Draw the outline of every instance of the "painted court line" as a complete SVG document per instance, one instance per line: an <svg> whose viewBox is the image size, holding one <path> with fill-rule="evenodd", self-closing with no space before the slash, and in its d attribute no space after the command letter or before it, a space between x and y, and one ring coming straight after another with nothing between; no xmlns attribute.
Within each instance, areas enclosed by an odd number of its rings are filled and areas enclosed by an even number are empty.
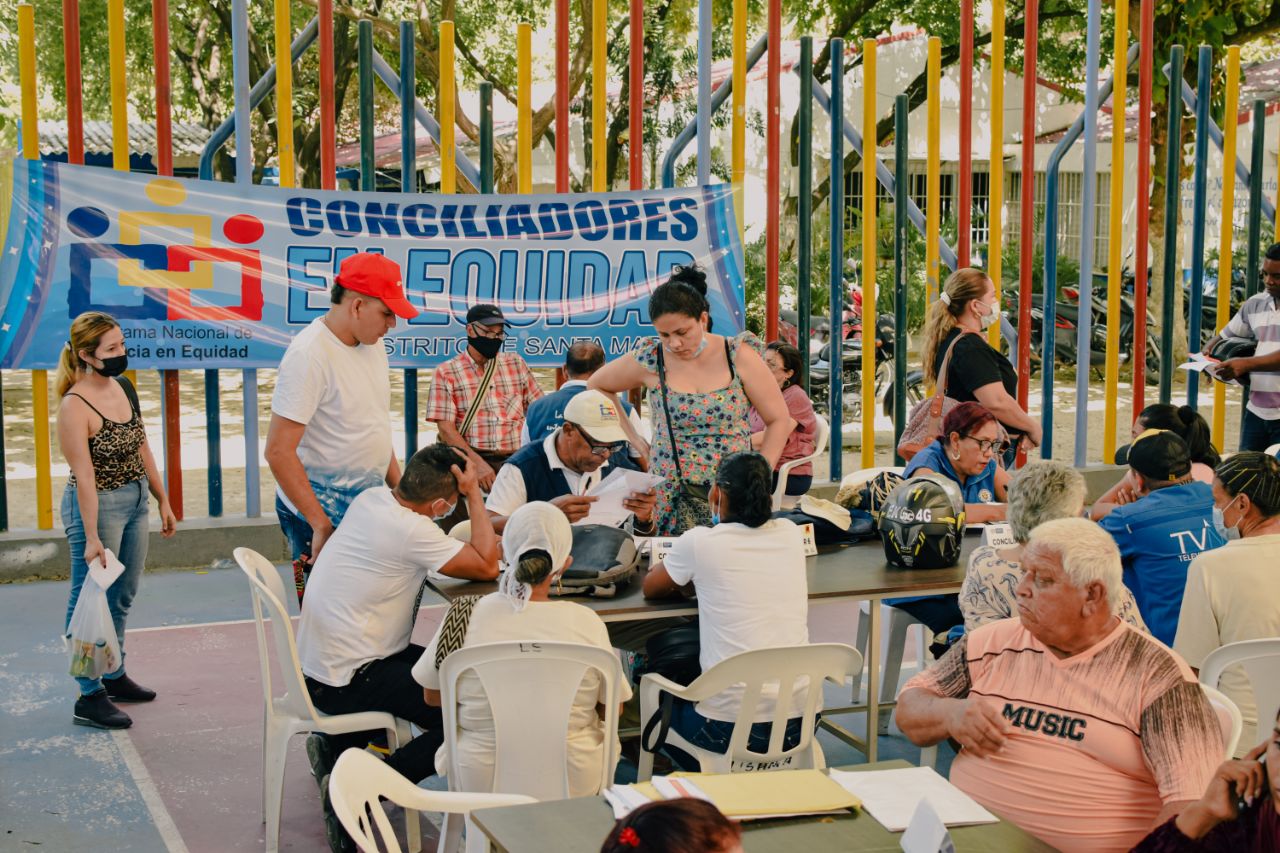
<svg viewBox="0 0 1280 853"><path fill-rule="evenodd" d="M121 754L150 813L156 828L169 853L190 853L162 799L150 774L126 731L117 729L111 732L114 741Z"/></svg>

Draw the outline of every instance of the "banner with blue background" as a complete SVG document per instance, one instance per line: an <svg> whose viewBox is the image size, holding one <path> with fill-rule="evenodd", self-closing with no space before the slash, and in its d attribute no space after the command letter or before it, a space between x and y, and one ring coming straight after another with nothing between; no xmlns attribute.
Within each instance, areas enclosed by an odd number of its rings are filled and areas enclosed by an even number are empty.
<svg viewBox="0 0 1280 853"><path fill-rule="evenodd" d="M506 345L533 365L558 366L573 341L595 339L610 358L625 353L652 331L647 313L647 297L675 265L696 263L707 272L708 294L716 331L744 328L742 254L729 185L667 190L565 195L440 195L318 191L160 178L91 167L20 160L13 163L0 220L5 236L0 265L0 368L53 369L73 318L89 309L107 312L120 321L134 368L275 368L294 334L326 310L333 276L344 257L360 251L381 251L401 265L408 297L423 312L383 340L393 367L434 367L456 354L465 343L465 312L475 302L498 303L513 326Z"/></svg>

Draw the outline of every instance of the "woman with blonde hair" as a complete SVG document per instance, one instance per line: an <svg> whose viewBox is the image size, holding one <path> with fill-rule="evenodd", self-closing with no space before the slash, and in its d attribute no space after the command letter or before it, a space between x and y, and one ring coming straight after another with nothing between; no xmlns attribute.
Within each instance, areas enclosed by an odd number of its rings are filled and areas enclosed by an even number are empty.
<svg viewBox="0 0 1280 853"><path fill-rule="evenodd" d="M125 568L105 593L122 653L118 668L100 678L76 678L80 690L73 716L74 724L108 729L127 728L133 721L113 703L152 701L157 693L134 682L124 670L125 622L143 572L148 544L148 489L158 502L164 537L173 535L177 523L148 444L134 388L122 375L128 366L123 333L114 317L100 312L85 312L72 321L69 341L63 346L54 386L61 401L57 417L58 442L71 470L60 510L71 553L71 589L66 615L66 630L91 564L112 552Z"/></svg>
<svg viewBox="0 0 1280 853"><path fill-rule="evenodd" d="M1007 468L1019 439L1035 448L1042 441L1042 427L1016 402L1017 376L1011 363L986 342L985 332L1000 316L993 283L982 270L961 267L946 280L941 297L930 308L924 330L923 369L927 386L934 386L944 379L940 375L947 353L951 355L946 374L946 395L958 402L978 402L993 414L1011 437L1010 454L1005 460Z"/></svg>

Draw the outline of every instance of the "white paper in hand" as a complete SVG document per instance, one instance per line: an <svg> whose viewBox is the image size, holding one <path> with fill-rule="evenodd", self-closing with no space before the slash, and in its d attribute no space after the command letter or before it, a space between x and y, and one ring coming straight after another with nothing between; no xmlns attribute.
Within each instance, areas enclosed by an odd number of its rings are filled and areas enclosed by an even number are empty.
<svg viewBox="0 0 1280 853"><path fill-rule="evenodd" d="M589 514L578 522L578 524L602 524L610 526L617 526L623 523L632 513L623 506L623 501L633 493L647 491L663 481L663 477L623 468L614 468L610 473L586 492L586 496L595 497L596 501L590 505Z"/></svg>
<svg viewBox="0 0 1280 853"><path fill-rule="evenodd" d="M98 586L104 591L108 589L124 571L125 567L110 550L104 548L106 566L99 558L95 558L88 566L89 575Z"/></svg>
<svg viewBox="0 0 1280 853"><path fill-rule="evenodd" d="M922 798L919 802L912 818L900 841L901 848L907 853L954 853L955 848L946 826L927 798Z"/></svg>

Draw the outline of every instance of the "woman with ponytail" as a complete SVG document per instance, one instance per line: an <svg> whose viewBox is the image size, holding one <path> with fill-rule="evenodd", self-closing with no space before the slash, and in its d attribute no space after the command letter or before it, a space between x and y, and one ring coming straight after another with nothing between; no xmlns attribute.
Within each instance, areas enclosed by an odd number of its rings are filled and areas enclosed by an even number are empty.
<svg viewBox="0 0 1280 853"><path fill-rule="evenodd" d="M71 586L64 631L69 623L91 563L100 559L105 566L108 550L125 566L123 572L105 592L121 651L119 667L100 678L76 678L80 690L73 716L74 724L107 729L128 728L132 720L113 703L153 701L157 693L134 682L124 670L125 622L144 569L149 533L148 489L158 502L163 536L172 536L177 522L149 447L134 388L122 375L128 367L123 333L115 319L102 312L86 312L72 322L69 341L63 347L54 386L61 401L57 417L57 440L71 471L60 508L71 556Z"/></svg>
<svg viewBox="0 0 1280 853"><path fill-rule="evenodd" d="M612 651L607 629L595 612L577 602L550 600L550 588L571 563L572 529L563 511L547 502L531 502L517 509L508 519L501 538L505 564L498 591L483 597L456 600L412 673L414 678L424 689L427 704L440 706L440 666L451 651L480 644L512 641L581 643ZM470 671L462 676L457 685L458 763L463 778L449 781L452 790L492 791L496 745L492 712L479 678ZM597 795L606 752L602 719L603 681L596 671L586 673L570 713L568 736L569 797ZM442 747L436 757L436 770L444 776L450 763ZM617 675L623 702L631 697L631 688L619 668ZM531 696L536 696L537 684L530 684ZM470 607L470 616L461 615Z"/></svg>
<svg viewBox="0 0 1280 853"><path fill-rule="evenodd" d="M947 396L958 402L977 402L994 414L1011 438L1010 454L1005 460L1007 468L1019 438L1030 447L1037 447L1042 439L1042 429L1038 421L1032 419L1016 400L1017 377L1012 364L986 341L986 330L999 319L999 309L993 284L983 271L972 268L963 268L954 272L946 281L940 298L930 307L924 330L923 369L927 386L933 387L945 379ZM948 350L951 354L946 377L939 376Z"/></svg>

